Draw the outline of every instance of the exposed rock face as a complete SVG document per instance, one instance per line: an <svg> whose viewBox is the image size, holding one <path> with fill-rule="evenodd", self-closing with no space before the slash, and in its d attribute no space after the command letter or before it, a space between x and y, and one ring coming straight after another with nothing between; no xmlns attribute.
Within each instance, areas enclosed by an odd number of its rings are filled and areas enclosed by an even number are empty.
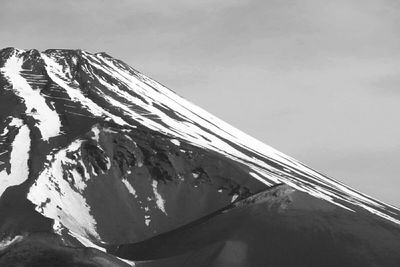
<svg viewBox="0 0 400 267"><path fill-rule="evenodd" d="M321 201L334 208L333 219L336 212L351 214L352 223L364 216L395 231L393 244L398 244L397 234L400 217L399 210L364 195L307 167L293 159L250 137L180 97L160 84L104 53L91 54L80 50L48 50L44 52L7 48L0 51L0 244L7 248L0 259L9 261L14 245L7 241L20 236L27 245L40 239L40 232L46 240L57 240L62 246L91 247L102 250L108 249L118 254L116 248L122 244L143 244L161 234L168 237L172 230L179 231L199 220L207 220L212 216L224 222L218 212L232 208L233 202L245 210L257 203L262 206L267 205L268 214L260 217L277 216L276 223L292 204L299 205L305 202L289 199L276 203L258 194L275 185L283 183L290 186L290 191L309 193L303 214L318 208ZM125 258L135 261L143 259L149 260L162 257L153 253L139 255L128 249L123 252ZM226 250L214 251L215 242L205 239L197 241L208 251L213 251L225 259ZM163 252L166 258L175 257L174 253ZM231 249L244 246L229 242ZM228 242L224 234L217 242ZM227 225L227 230L235 229L235 225ZM276 205L280 212L270 211ZM230 264L224 259L221 264ZM165 264L159 261L150 264ZM15 254L22 248L17 246ZM48 239L50 234L57 235Z"/></svg>

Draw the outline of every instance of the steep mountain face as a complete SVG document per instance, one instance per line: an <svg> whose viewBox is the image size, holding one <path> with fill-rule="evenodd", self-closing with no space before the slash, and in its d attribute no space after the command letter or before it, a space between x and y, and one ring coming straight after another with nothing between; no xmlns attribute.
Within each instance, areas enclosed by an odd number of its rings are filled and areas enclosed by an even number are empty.
<svg viewBox="0 0 400 267"><path fill-rule="evenodd" d="M81 50L23 50L7 48L0 51L0 263L8 264L21 253L34 245L54 243L53 257L65 259L65 266L109 266L142 261L142 266L167 266L159 258L173 258L174 264L187 260L184 255L190 248L207 252L202 259L217 255L213 266L233 266L220 245L227 244L230 234L218 235L220 239L200 238L199 234L206 231L194 222L207 222L211 234L224 222L230 222L229 215L234 203L242 203L240 218L259 218L264 223L260 233L277 229L284 235L292 228L276 227L286 217L268 210L267 214L252 214L254 196L279 184L285 184L300 194L307 195L306 206L315 207L321 201L329 206L330 219L318 221L324 226L333 219L337 232L349 230L340 228L345 223L356 224L365 217L368 222L366 230L378 225L393 231L392 245L400 247L399 227L400 213L398 209L373 199L311 169L236 129L182 98L165 87L105 53L92 54ZM199 230L187 235L185 250L175 246L175 233L185 233L188 224ZM239 266L257 266L260 259L270 266L262 257L252 256L254 261L242 261ZM171 241L169 252L155 241L167 238ZM238 232L256 234L253 224L249 223ZM300 212L310 216L303 224L310 226L314 213L306 209ZM130 261L126 263L98 250L107 251ZM86 259L82 261L85 247L95 248ZM245 243L244 247L262 245L259 241ZM362 230L350 238L358 240L363 234ZM298 205L305 202L302 198L290 201ZM94 257L110 263L102 265ZM38 259L35 253L31 261L27 266ZM43 233L43 241L39 241L38 233ZM147 252L142 251L150 246L155 249ZM49 251L50 247L44 245L40 248ZM371 248L380 256L379 248Z"/></svg>

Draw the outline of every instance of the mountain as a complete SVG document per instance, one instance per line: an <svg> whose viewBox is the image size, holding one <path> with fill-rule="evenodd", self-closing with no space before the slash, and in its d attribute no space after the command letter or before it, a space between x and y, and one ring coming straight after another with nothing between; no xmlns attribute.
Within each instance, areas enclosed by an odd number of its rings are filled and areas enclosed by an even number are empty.
<svg viewBox="0 0 400 267"><path fill-rule="evenodd" d="M0 266L287 266L400 266L400 210L369 197L304 165L238 130L184 99L160 84L105 53L92 54L82 50L51 49L44 51L4 48L0 53Z"/></svg>

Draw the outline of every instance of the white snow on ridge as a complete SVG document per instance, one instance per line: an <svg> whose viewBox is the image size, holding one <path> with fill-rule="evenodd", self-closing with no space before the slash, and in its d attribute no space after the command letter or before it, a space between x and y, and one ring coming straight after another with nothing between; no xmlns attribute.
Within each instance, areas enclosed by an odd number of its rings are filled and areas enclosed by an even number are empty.
<svg viewBox="0 0 400 267"><path fill-rule="evenodd" d="M9 175L6 170L0 171L0 197L8 187L21 184L28 179L29 173L29 169L28 164L30 148L30 131L27 125L23 124L22 120L14 118L10 124L11 126L19 127L18 132L12 144L12 148L10 158L11 170Z"/></svg>
<svg viewBox="0 0 400 267"><path fill-rule="evenodd" d="M118 257L117 256L118 259L124 262L133 267L136 266L135 262L125 259Z"/></svg>
<svg viewBox="0 0 400 267"><path fill-rule="evenodd" d="M91 248L94 248L104 252L107 252L105 248L102 247L95 244L87 238L76 233L70 230L69 229L68 234L78 240L83 246Z"/></svg>
<svg viewBox="0 0 400 267"><path fill-rule="evenodd" d="M84 164L80 160L80 164L84 170L84 178L74 169L77 162L66 157L67 152L74 152L79 150L81 145L82 140L77 140L68 147L57 152L53 157L52 162L45 168L31 187L27 197L32 203L36 205L36 210L44 216L55 220L59 220L62 224L71 231L79 235L88 239L92 239L101 240L96 229L96 222L91 213L90 208L82 194L86 187L86 182L89 176ZM68 182L64 178L64 172L67 172ZM71 167L72 171L68 170L67 166Z"/></svg>
<svg viewBox="0 0 400 267"><path fill-rule="evenodd" d="M74 238L81 243L84 247L97 249L103 252L107 253L106 249L100 246L95 244L90 240L71 231L67 229L67 234L72 237ZM53 228L55 233L61 236L62 235L61 230L63 229L63 225L57 220L55 220L54 223ZM135 263L132 261L117 257L120 260L130 265L131 266L135 266ZM1 241L0 243L0 252L1 250Z"/></svg>
<svg viewBox="0 0 400 267"><path fill-rule="evenodd" d="M46 103L44 97L40 94L40 90L36 90L32 89L28 82L21 75L23 60L18 54L18 52L14 52L13 56L10 56L1 70L12 86L18 96L22 98L26 107L26 112L37 120L38 120L37 126L41 133L43 140L47 141L50 137L58 136L61 126L61 122L57 112L52 110Z"/></svg>

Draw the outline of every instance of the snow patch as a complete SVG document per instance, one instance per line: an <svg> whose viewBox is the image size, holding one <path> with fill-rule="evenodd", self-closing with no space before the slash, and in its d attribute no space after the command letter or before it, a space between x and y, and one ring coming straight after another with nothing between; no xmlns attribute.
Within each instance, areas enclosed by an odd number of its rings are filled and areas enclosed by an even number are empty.
<svg viewBox="0 0 400 267"><path fill-rule="evenodd" d="M154 195L156 199L156 203L158 208L166 215L167 215L165 208L165 201L162 197L157 190L158 182L155 180L153 180L152 185Z"/></svg>
<svg viewBox="0 0 400 267"><path fill-rule="evenodd" d="M22 241L23 237L24 236L18 235L13 237L8 237L0 241L0 252L4 250L11 245L16 243L20 241Z"/></svg>
<svg viewBox="0 0 400 267"><path fill-rule="evenodd" d="M20 73L23 69L22 68L23 61L22 57L18 57L18 52L15 52L6 62L1 70L12 86L18 96L21 97L26 107L27 114L33 117L37 121L37 126L41 133L43 140L48 141L50 137L58 136L62 125L59 117L56 111L52 110L47 104L44 97L41 94L40 90L36 90L32 89L28 82L22 77Z"/></svg>
<svg viewBox="0 0 400 267"><path fill-rule="evenodd" d="M140 159L138 159L137 164L137 165L140 169L144 164L142 160Z"/></svg>
<svg viewBox="0 0 400 267"><path fill-rule="evenodd" d="M176 139L171 139L170 142L177 146L180 146L180 141Z"/></svg>
<svg viewBox="0 0 400 267"><path fill-rule="evenodd" d="M136 190L135 190L127 179L122 179L122 182L125 186L130 194L132 194L136 199L137 195L136 194Z"/></svg>
<svg viewBox="0 0 400 267"><path fill-rule="evenodd" d="M100 130L99 128L95 126L95 127L92 128L92 133L94 134L94 138L93 136L94 140L98 143L99 142L99 138Z"/></svg>
<svg viewBox="0 0 400 267"><path fill-rule="evenodd" d="M240 196L238 194L234 194L232 197L231 202L232 203Z"/></svg>
<svg viewBox="0 0 400 267"><path fill-rule="evenodd" d="M88 239L74 232L69 230L68 234L78 240L83 246L97 249L106 253L107 253L106 249L102 247L95 244Z"/></svg>
<svg viewBox="0 0 400 267"><path fill-rule="evenodd" d="M54 220L53 227L54 234L55 233L59 235L62 236L62 232L63 228L62 224L57 220Z"/></svg>
<svg viewBox="0 0 400 267"><path fill-rule="evenodd" d="M147 227L148 225L149 227L149 225L151 221L150 216L149 215L145 215L145 221L144 221Z"/></svg>
<svg viewBox="0 0 400 267"><path fill-rule="evenodd" d="M180 173L178 173L177 176L179 181L184 181L185 180L183 175Z"/></svg>
<svg viewBox="0 0 400 267"><path fill-rule="evenodd" d="M5 169L0 174L0 197L8 187L21 184L28 179L29 173L29 168L28 164L30 148L30 131L27 125L24 125L22 120L14 118L10 124L11 126L19 127L18 132L12 144L10 159L11 169L9 175Z"/></svg>

